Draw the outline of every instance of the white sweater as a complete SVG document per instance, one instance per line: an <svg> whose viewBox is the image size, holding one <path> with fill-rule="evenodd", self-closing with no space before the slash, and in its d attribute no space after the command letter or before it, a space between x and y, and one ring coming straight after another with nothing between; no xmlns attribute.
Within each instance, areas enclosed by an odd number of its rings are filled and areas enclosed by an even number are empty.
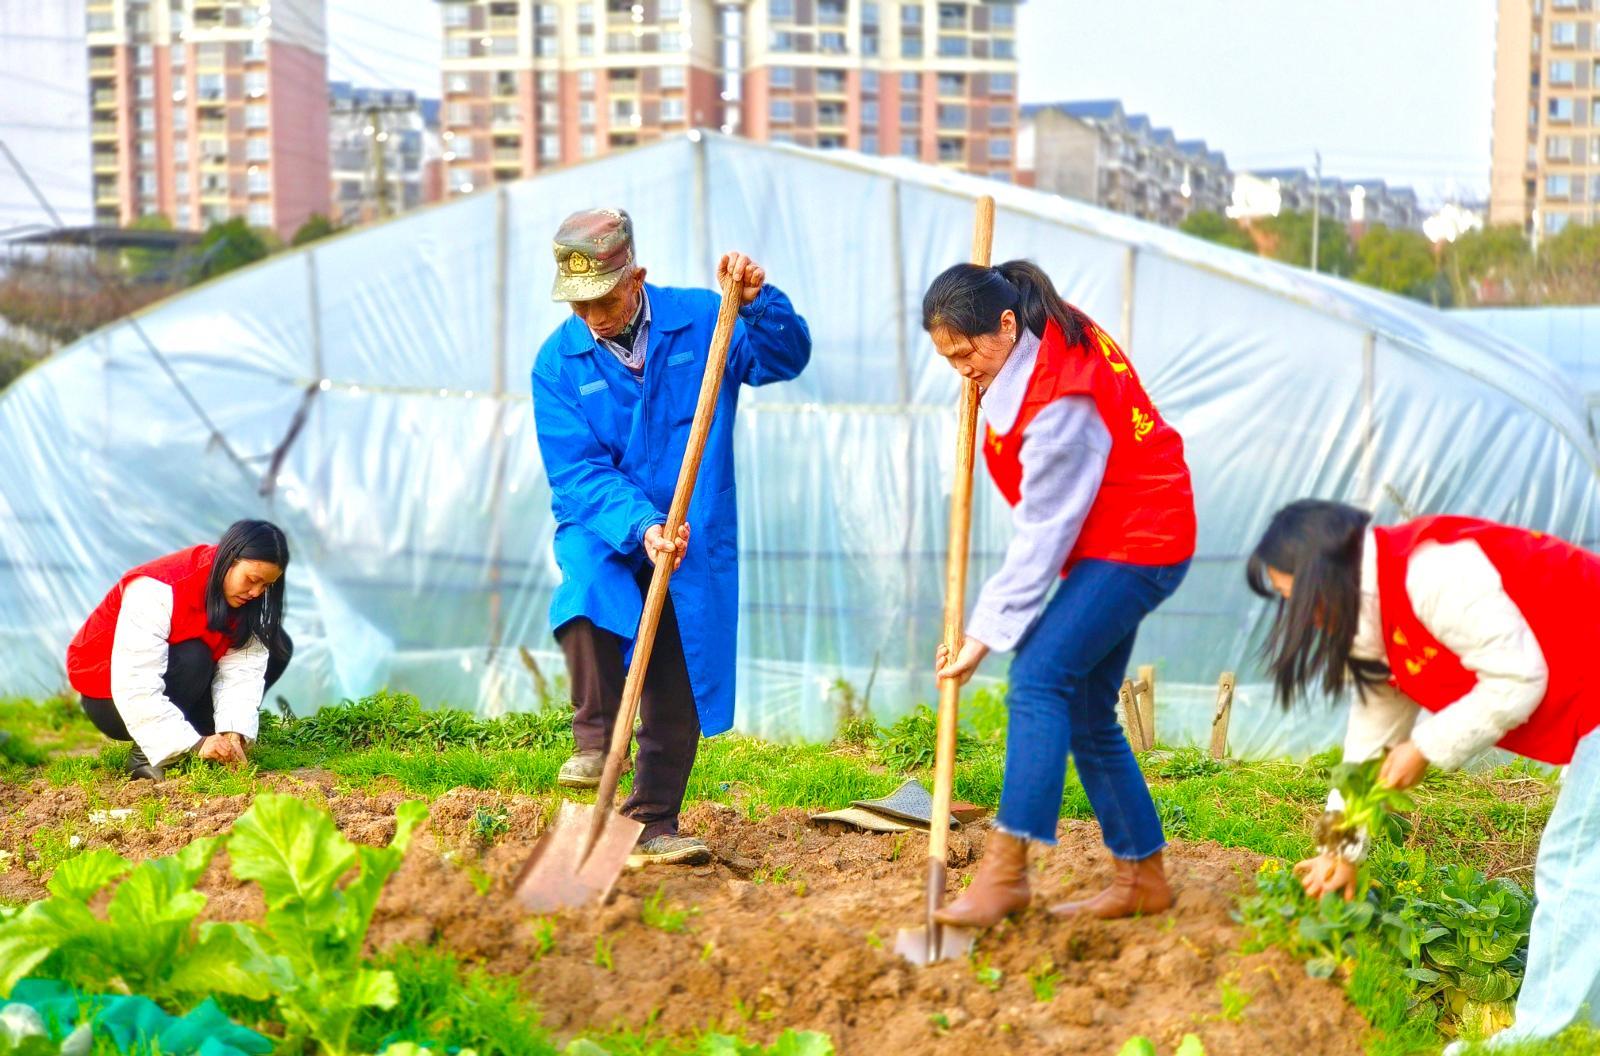
<svg viewBox="0 0 1600 1056"><path fill-rule="evenodd" d="M202 737L167 696L164 686L174 603L172 587L149 577L139 577L127 583L113 639L110 678L113 703L132 737L151 762L160 765L198 746ZM229 650L218 662L212 684L216 732L235 732L253 741L259 729L259 709L264 692L268 650L253 637L245 646Z"/></svg>
<svg viewBox="0 0 1600 1056"><path fill-rule="evenodd" d="M1445 769L1456 769L1531 717L1546 693L1548 670L1533 631L1504 589L1498 571L1475 541L1446 544L1425 543L1417 548L1408 565L1405 587L1412 606L1422 625L1478 677L1475 688L1437 713L1424 712L1413 700L1387 684L1374 687L1351 705L1343 755L1348 762L1367 761L1409 737L1431 763ZM1381 625L1375 536L1369 532L1364 540L1359 625L1351 656L1360 659L1387 661ZM1340 805L1337 795L1329 798L1333 810Z"/></svg>

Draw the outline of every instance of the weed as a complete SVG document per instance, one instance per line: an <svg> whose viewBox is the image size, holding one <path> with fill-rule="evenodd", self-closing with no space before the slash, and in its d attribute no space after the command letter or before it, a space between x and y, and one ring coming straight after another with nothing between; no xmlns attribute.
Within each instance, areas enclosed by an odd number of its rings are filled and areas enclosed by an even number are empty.
<svg viewBox="0 0 1600 1056"><path fill-rule="evenodd" d="M752 882L759 884L783 884L789 882L791 866L785 865L772 868L758 868L752 875Z"/></svg>
<svg viewBox="0 0 1600 1056"><path fill-rule="evenodd" d="M878 739L878 728L876 722L869 716L850 718L843 723L835 739L837 743L850 746L863 748L872 746Z"/></svg>
<svg viewBox="0 0 1600 1056"><path fill-rule="evenodd" d="M950 1020L946 1014L941 1013L934 1013L929 1016L929 1021L935 1031L942 1034L946 1032L950 1029Z"/></svg>
<svg viewBox="0 0 1600 1056"><path fill-rule="evenodd" d="M34 831L29 841L33 852L33 860L27 863L29 870L42 879L56 870L64 862L79 855L83 840L74 822L68 819L55 826L44 826Z"/></svg>
<svg viewBox="0 0 1600 1056"><path fill-rule="evenodd" d="M498 838L509 830L509 813L503 805L493 809L480 805L475 808L470 825L472 837L485 846L494 844Z"/></svg>
<svg viewBox="0 0 1600 1056"><path fill-rule="evenodd" d="M715 952L715 947L713 942L708 940L702 948L699 959L701 963L709 963Z"/></svg>
<svg viewBox="0 0 1600 1056"><path fill-rule="evenodd" d="M481 897L487 896L493 885L493 877L481 867L473 863L469 863L463 868L467 878L477 893Z"/></svg>
<svg viewBox="0 0 1600 1056"><path fill-rule="evenodd" d="M538 960L554 951L556 947L556 925L554 919L550 917L536 917L532 922L534 934L534 959Z"/></svg>
<svg viewBox="0 0 1600 1056"><path fill-rule="evenodd" d="M480 1056L554 1056L557 1050L548 1033L540 1026L538 1014L522 995L517 977L495 975L484 969L463 964L454 954L429 947L403 946L388 950L374 966L393 975L397 1001L388 1009L368 1008L359 1018L355 1032L359 1052L380 1052L389 1042L408 1041L429 1046L438 1053L472 1050Z"/></svg>
<svg viewBox="0 0 1600 1056"><path fill-rule="evenodd" d="M1252 996L1236 984L1232 978L1224 977L1219 980L1220 1009L1217 1018L1226 1022L1239 1022L1252 1000Z"/></svg>
<svg viewBox="0 0 1600 1056"><path fill-rule="evenodd" d="M875 930L870 930L867 935L866 940L867 944L873 949L881 951L885 948L884 943L882 939Z"/></svg>
<svg viewBox="0 0 1600 1056"><path fill-rule="evenodd" d="M1003 984L1004 974L1002 970L991 964L987 955L973 954L972 963L975 977L980 984L992 991L998 991Z"/></svg>
<svg viewBox="0 0 1600 1056"><path fill-rule="evenodd" d="M1046 959L1035 966L1026 976L1037 1002L1049 1002L1054 999L1062 977L1050 960Z"/></svg>
<svg viewBox="0 0 1600 1056"><path fill-rule="evenodd" d="M691 908L686 910L672 909L666 905L664 887L658 887L655 893L645 900L641 908L641 920L647 926L671 934L685 931L690 918L698 913L697 909Z"/></svg>
<svg viewBox="0 0 1600 1056"><path fill-rule="evenodd" d="M903 772L927 768L934 763L937 728L936 712L924 703L903 717L887 729L878 733L879 754L884 764L894 770ZM970 755L976 747L971 736L958 731L956 755L958 759Z"/></svg>
<svg viewBox="0 0 1600 1056"><path fill-rule="evenodd" d="M593 959L594 964L606 971L614 971L614 955L612 943L602 935L597 935L595 941Z"/></svg>

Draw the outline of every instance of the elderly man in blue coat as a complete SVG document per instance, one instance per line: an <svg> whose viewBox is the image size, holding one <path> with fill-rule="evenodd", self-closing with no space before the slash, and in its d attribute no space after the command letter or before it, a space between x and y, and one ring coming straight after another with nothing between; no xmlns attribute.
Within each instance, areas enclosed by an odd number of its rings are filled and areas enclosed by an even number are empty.
<svg viewBox="0 0 1600 1056"><path fill-rule="evenodd" d="M737 253L720 258L718 281L731 274L741 287L742 303L687 523L675 539L665 538L664 527L688 436L719 307L719 296L712 291L652 286L635 256L631 218L618 209L592 209L569 216L555 235L555 300L569 303L574 313L546 340L535 361L532 382L537 437L551 488L556 527L555 554L563 577L552 601L551 623L566 660L576 712L573 723L577 751L561 769L560 783L572 787L596 787L618 709L629 655L654 561L677 562L643 689L634 786L621 811L645 825L630 864L696 864L711 858L703 841L678 833L678 818L700 737L725 732L733 725L738 604L736 501L732 436L740 387L793 379L807 365L811 344L807 325L756 263Z"/></svg>

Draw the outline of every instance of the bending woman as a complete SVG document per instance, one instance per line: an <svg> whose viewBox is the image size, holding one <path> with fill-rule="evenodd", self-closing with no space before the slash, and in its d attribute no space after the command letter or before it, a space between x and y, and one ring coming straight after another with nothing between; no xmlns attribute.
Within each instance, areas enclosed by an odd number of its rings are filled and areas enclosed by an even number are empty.
<svg viewBox="0 0 1600 1056"><path fill-rule="evenodd" d="M1512 1027L1495 1038L1495 1043L1553 1036L1581 1017L1600 1017L1600 943L1593 941L1593 922L1600 917L1600 734L1600 688L1590 660L1595 646L1594 604L1600 597L1600 557L1544 534L1469 518L1432 516L1389 528L1372 528L1365 511L1331 502L1303 500L1278 511L1248 562L1248 581L1258 595L1281 600L1266 648L1278 695L1285 707L1314 688L1333 697L1352 686L1360 691L1347 726L1345 760L1366 761L1387 752L1379 780L1394 789L1415 786L1430 765L1453 770L1492 745L1545 763L1570 764L1539 847L1535 871L1536 902L1526 971ZM1354 893L1357 864L1365 854L1364 837L1351 846L1329 847L1295 867L1308 894Z"/></svg>
<svg viewBox="0 0 1600 1056"><path fill-rule="evenodd" d="M71 685L81 694L83 711L108 738L134 742L130 775L159 781L163 766L190 750L218 762L242 762L258 731L259 709L266 691L282 674L292 656L292 643L282 629L284 573L290 560L287 542L280 528L265 521L241 520L230 527L217 545L198 545L149 562L126 573L101 602L67 648L67 668Z"/></svg>
<svg viewBox="0 0 1600 1056"><path fill-rule="evenodd" d="M975 878L962 897L937 915L943 923L987 927L1029 904L1028 844L1055 844L1069 753L1073 758L1116 867L1113 885L1098 896L1052 910L1111 918L1165 909L1172 903L1162 861L1165 836L1148 789L1114 712L1140 622L1181 584L1194 550L1196 528L1191 485L1180 436L1159 416L1127 359L1103 329L1059 296L1048 277L1031 262L1015 261L993 268L959 264L938 276L924 297L923 322L942 358L982 390L985 459L993 480L1013 509L1014 533L1000 570L983 586L956 658L939 651L939 677L967 680L990 650L1016 650L1010 671L1006 768L999 812Z"/></svg>

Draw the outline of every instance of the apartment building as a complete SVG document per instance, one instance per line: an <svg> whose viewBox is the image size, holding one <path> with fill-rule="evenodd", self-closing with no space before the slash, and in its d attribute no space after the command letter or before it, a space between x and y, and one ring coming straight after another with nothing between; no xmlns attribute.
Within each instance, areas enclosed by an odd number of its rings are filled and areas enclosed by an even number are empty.
<svg viewBox="0 0 1600 1056"><path fill-rule="evenodd" d="M1495 91L1489 223L1517 225L1536 236L1555 234L1571 223L1593 223L1600 203L1600 17L1592 0L1499 0L1495 68Z"/></svg>
<svg viewBox="0 0 1600 1056"><path fill-rule="evenodd" d="M946 0L751 0L739 6L742 25L740 133L755 139L910 158L1004 180L1016 179L1017 89L1016 15L1020 0L953 2Z"/></svg>
<svg viewBox="0 0 1600 1056"><path fill-rule="evenodd" d="M1036 188L1172 227L1194 211L1224 212L1231 198L1233 177L1224 154L1209 147L1204 140L1178 140L1171 130L1154 126L1144 114L1128 114L1118 99L1028 105L1023 108L1019 158L1021 181Z"/></svg>
<svg viewBox="0 0 1600 1056"><path fill-rule="evenodd" d="M196 229L236 216L287 239L312 213L326 213L329 207L326 34L323 0L88 0L86 13L96 222L125 225L146 214L163 213L180 228Z"/></svg>
<svg viewBox="0 0 1600 1056"><path fill-rule="evenodd" d="M1285 212L1309 212L1319 208L1322 217L1346 225L1352 237L1358 238L1369 228L1375 226L1421 231L1427 217L1414 190L1409 187L1388 184L1385 180L1373 178L1352 180L1326 175L1322 177L1319 192L1316 177L1304 168L1282 168L1241 173L1236 177L1233 203L1227 214L1241 220L1275 215Z"/></svg>
<svg viewBox="0 0 1600 1056"><path fill-rule="evenodd" d="M444 24L443 146L448 192L461 195L488 185L660 138L664 134L721 122L718 8L711 0L439 0Z"/></svg>
<svg viewBox="0 0 1600 1056"><path fill-rule="evenodd" d="M763 140L909 157L1010 180L1014 174L1016 122L1016 0L980 2L814 0L439 0L444 22L444 143L448 190L454 195L696 127L714 127Z"/></svg>
<svg viewBox="0 0 1600 1056"><path fill-rule="evenodd" d="M341 225L366 222L402 213L442 197L441 147L438 134L439 100L422 98L408 90L362 87L338 80L329 84L331 185L332 209L329 217Z"/></svg>

